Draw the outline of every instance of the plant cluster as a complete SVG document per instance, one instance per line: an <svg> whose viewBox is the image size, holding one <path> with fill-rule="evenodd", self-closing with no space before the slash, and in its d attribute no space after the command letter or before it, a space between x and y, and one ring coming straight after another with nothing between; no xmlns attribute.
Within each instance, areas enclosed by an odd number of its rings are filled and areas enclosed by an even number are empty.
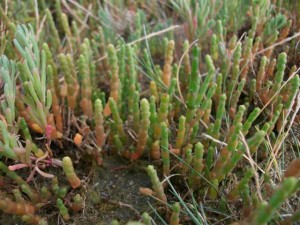
<svg viewBox="0 0 300 225"><path fill-rule="evenodd" d="M254 0L210 1L206 0L128 1L59 1L52 2L31 0L27 3L20 1L6 1L0 4L1 29L0 60L0 72L3 89L1 97L0 132L0 208L3 212L16 215L28 224L49 224L43 210L50 206L56 209L64 221L70 221L76 212L84 210L87 199L84 192L86 181L76 173L83 161L94 162L101 167L109 155L119 155L135 166L142 158L149 161L146 169L153 186L141 188L140 192L157 200L156 208L141 215L140 222L128 222L127 224L153 224L157 222L165 224L239 224L243 225L290 224L299 220L299 169L299 151L295 150L295 140L287 144L293 134L294 123L299 123L298 112L300 108L299 79L300 3L296 1ZM65 175L64 180L54 167L61 168ZM6 189L13 180L13 190ZM294 161L286 163L287 156ZM119 224L116 220L110 224Z"/></svg>

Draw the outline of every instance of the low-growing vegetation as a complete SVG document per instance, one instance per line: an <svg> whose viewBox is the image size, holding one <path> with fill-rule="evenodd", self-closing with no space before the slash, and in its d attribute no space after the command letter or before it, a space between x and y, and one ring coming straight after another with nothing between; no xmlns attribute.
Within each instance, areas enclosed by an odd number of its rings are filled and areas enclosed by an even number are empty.
<svg viewBox="0 0 300 225"><path fill-rule="evenodd" d="M300 153L299 149L300 109L299 81L300 52L300 2L277 0L170 0L160 1L78 0L30 0L26 1L4 0L0 2L0 82L1 86L0 129L0 194L1 224L15 224L21 221L28 224L145 224L200 224L262 225L271 224L297 224L300 220Z"/></svg>

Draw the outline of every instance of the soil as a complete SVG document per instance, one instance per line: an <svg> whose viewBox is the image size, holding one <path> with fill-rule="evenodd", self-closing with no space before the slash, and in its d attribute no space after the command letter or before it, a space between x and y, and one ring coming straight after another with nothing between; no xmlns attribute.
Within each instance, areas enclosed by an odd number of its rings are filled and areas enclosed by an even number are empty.
<svg viewBox="0 0 300 225"><path fill-rule="evenodd" d="M146 211L149 212L151 209L150 204L154 205L155 201L150 197L144 196L139 193L139 187L146 187L151 188L151 182L146 172L146 166L151 162L142 162L144 165L131 164L118 156L112 156L105 158L103 167L96 167L89 165L84 166L80 168L75 167L79 175L77 176L90 174L88 177L82 177L83 184L80 191L85 198L85 205L83 210L77 213L72 212L69 210L72 219L67 222L63 221L59 214L57 209L53 208L57 206L44 206L39 211L40 215L47 217L49 225L69 224L76 225L89 225L93 224L98 225L107 225L114 219L116 219L122 224L130 220L139 220L142 213ZM25 224L20 219L15 216L0 213L0 225L21 225ZM78 193L79 190L72 191L68 194L74 196L74 192ZM64 178L59 178L60 182Z"/></svg>

